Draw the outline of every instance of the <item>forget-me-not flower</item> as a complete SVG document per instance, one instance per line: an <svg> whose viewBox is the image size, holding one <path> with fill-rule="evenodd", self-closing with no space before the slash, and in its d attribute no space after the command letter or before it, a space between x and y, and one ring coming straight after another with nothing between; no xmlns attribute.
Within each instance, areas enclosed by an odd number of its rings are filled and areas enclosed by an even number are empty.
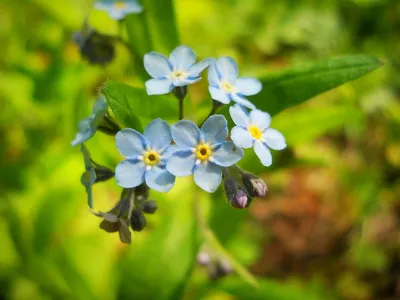
<svg viewBox="0 0 400 300"><path fill-rule="evenodd" d="M214 192L220 184L222 179L222 172L221 167L227 167L231 166L240 160L243 156L243 150L231 142L225 141L228 134L227 121L222 115L214 115L209 117L200 129L193 122L186 120L182 120L173 125L171 129L173 138L175 142L180 149L171 155L167 163L167 169L176 176L187 176L194 173L194 180L199 187L208 192Z"/></svg>
<svg viewBox="0 0 400 300"><path fill-rule="evenodd" d="M107 112L107 103L104 97L100 96L97 100L94 105L92 114L90 117L86 118L79 122L78 127L79 132L76 135L75 139L71 143L72 147L83 143L90 139L96 132L98 127L103 119Z"/></svg>
<svg viewBox="0 0 400 300"><path fill-rule="evenodd" d="M269 128L271 122L271 118L269 114L258 110L253 110L249 113L242 107L236 104L229 109L231 117L236 125L231 132L231 138L238 147L247 148L253 147L256 154L264 166L270 166L272 163L272 157L269 148L276 150L282 150L287 146L283 135L275 129Z"/></svg>
<svg viewBox="0 0 400 300"><path fill-rule="evenodd" d="M206 59L196 64L196 56L192 49L186 46L182 45L174 49L168 58L162 54L155 52L150 52L144 56L144 67L153 79L148 80L146 83L146 90L149 95L164 94L171 92L174 87L180 87L195 83L201 80L201 72L204 71L209 65L212 59Z"/></svg>
<svg viewBox="0 0 400 300"><path fill-rule="evenodd" d="M95 8L101 10L108 12L111 18L115 20L122 20L126 15L131 14L141 13L143 11L143 7L141 6L137 0L124 1L120 1L116 0L117 1L99 1L95 3Z"/></svg>
<svg viewBox="0 0 400 300"><path fill-rule="evenodd" d="M167 122L160 119L154 119L146 128L143 135L134 129L124 129L118 132L116 136L116 144L119 152L127 158L116 167L115 175L117 183L122 187L127 188L132 188L138 186L145 181L148 187L158 191L165 192L169 191L173 186L176 178L166 168L166 160L174 150L174 146L171 146L172 137L170 127Z"/></svg>
<svg viewBox="0 0 400 300"><path fill-rule="evenodd" d="M230 57L222 57L210 64L208 71L209 91L213 99L227 105L232 101L252 109L256 109L254 105L244 97L256 94L260 92L262 88L261 82L254 78L238 78L238 66L234 59Z"/></svg>

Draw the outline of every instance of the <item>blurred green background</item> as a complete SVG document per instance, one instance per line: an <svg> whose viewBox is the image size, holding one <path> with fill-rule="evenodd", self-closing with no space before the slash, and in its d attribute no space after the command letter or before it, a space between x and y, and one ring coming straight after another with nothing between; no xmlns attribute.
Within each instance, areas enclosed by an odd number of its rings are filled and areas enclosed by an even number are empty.
<svg viewBox="0 0 400 300"><path fill-rule="evenodd" d="M106 13L91 9L92 1L70 0L1 0L0 8L0 183L0 299L229 299L400 299L400 2L396 0L220 0L175 0L177 26L182 43L192 47L200 58L230 55L238 61L241 75L261 76L290 66L338 55L357 53L371 54L385 63L383 67L358 80L321 95L277 115L271 124L285 134L290 148L276 156L273 168L256 168L257 161L252 156L243 167L259 172L270 188L266 199L255 200L247 211L239 211L230 207L222 191L209 195L199 190L188 179L178 180L174 189L167 195L152 193L159 206L156 214L149 217L146 231L133 234L131 245L121 244L117 234L108 234L98 228L99 220L87 208L85 191L79 180L84 168L80 150L70 147L79 120L88 115L101 85L109 78L143 88L139 73L139 61L132 60L126 48L118 45L114 62L104 67L91 65L80 57L79 49L71 39L73 33L80 30L86 15L93 28L104 34L119 34L118 23L110 19ZM225 250L219 252L210 245L202 245L212 252L230 256L237 271L221 280L209 280L206 269L196 264L196 256L200 246L198 240L198 215L193 210L193 202L200 203L201 212ZM113 167L120 160L111 137L98 133L87 144L95 161ZM94 187L95 207L103 211L109 210L119 198L119 188L112 180ZM201 103L202 109L195 109L195 104L208 97L207 81L192 86L186 113L193 118L204 118L211 103ZM245 266L259 281L259 288L254 288L248 275L239 265ZM130 37L130 42L145 47L147 37ZM168 53L156 43L154 50Z"/></svg>

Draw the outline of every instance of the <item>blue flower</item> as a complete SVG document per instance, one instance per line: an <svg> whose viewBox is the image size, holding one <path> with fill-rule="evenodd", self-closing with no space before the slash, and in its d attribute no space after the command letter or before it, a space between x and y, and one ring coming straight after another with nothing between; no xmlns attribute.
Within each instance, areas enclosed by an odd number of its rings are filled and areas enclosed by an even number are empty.
<svg viewBox="0 0 400 300"><path fill-rule="evenodd" d="M84 145L81 145L81 150L84 158L85 170L81 177L81 184L85 186L88 199L88 204L90 208L93 208L93 202L92 187L96 180L96 172L94 167L92 164L90 153Z"/></svg>
<svg viewBox="0 0 400 300"><path fill-rule="evenodd" d="M96 132L99 125L103 118L107 112L107 103L104 97L101 95L95 103L93 108L93 112L91 116L82 120L78 125L78 129L79 131L76 135L75 139L71 143L72 147L83 143L90 139Z"/></svg>
<svg viewBox="0 0 400 300"><path fill-rule="evenodd" d="M181 120L172 126L172 136L175 142L180 149L173 154L168 160L166 169L176 176L187 176L194 173L194 180L199 187L208 192L214 192L220 184L222 179L222 172L221 167L228 167L239 161L243 156L243 150L237 147L231 142L225 141L228 134L227 121L222 115L213 115L207 119L200 130L193 122L186 120Z"/></svg>
<svg viewBox="0 0 400 300"><path fill-rule="evenodd" d="M244 97L256 94L260 92L262 88L261 82L254 78L238 78L238 66L232 57L222 57L212 63L211 63L208 71L209 91L213 99L224 104L228 104L233 101L254 110L255 106Z"/></svg>
<svg viewBox="0 0 400 300"><path fill-rule="evenodd" d="M160 119L154 119L146 128L143 135L137 131L132 129L124 129L118 132L116 136L116 144L120 153L127 158L116 167L115 175L118 185L124 188L132 188L138 186L145 181L148 186L153 189L158 191L165 192L169 191L173 186L176 178L166 170L166 160L176 148L170 145L172 140L170 127L167 122Z"/></svg>
<svg viewBox="0 0 400 300"><path fill-rule="evenodd" d="M258 110L253 110L249 113L239 105L236 104L229 109L231 117L236 125L231 132L231 138L237 146L244 148L249 148L253 147L256 154L264 166L270 166L272 163L272 157L269 148L276 150L283 150L286 146L285 139L281 133L274 129L270 128L271 118L269 114Z"/></svg>
<svg viewBox="0 0 400 300"><path fill-rule="evenodd" d="M144 56L144 66L146 70L153 78L146 82L146 87L148 95L161 94L166 94L172 91L175 86L180 87L195 83L201 80L201 72L204 71L209 65L212 59L206 59L196 64L196 56L192 49L186 46L181 45L174 49L170 55L169 59L165 56L156 52L150 52Z"/></svg>
<svg viewBox="0 0 400 300"><path fill-rule="evenodd" d="M135 14L140 13L143 11L143 7L139 4L137 0L125 1L120 1L116 0L118 1L99 1L95 3L95 8L101 10L108 12L111 18L115 20L120 20L124 18L127 14Z"/></svg>

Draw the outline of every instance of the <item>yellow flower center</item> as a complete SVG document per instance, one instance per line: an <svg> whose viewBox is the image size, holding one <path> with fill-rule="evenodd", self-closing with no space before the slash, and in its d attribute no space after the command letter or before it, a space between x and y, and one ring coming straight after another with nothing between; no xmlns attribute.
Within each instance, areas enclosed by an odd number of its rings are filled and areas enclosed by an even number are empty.
<svg viewBox="0 0 400 300"><path fill-rule="evenodd" d="M235 85L234 87L233 85L225 81L220 83L220 87L227 92L232 93L236 91Z"/></svg>
<svg viewBox="0 0 400 300"><path fill-rule="evenodd" d="M144 157L144 161L147 166L152 166L157 165L160 161L160 156L157 152L152 150L149 150L145 153Z"/></svg>
<svg viewBox="0 0 400 300"><path fill-rule="evenodd" d="M126 7L126 3L122 1L118 1L116 2L115 2L114 6L116 7L114 8L120 9L124 9Z"/></svg>
<svg viewBox="0 0 400 300"><path fill-rule="evenodd" d="M212 151L209 145L205 144L199 144L196 149L195 154L198 160L204 161L208 160L212 153Z"/></svg>
<svg viewBox="0 0 400 300"><path fill-rule="evenodd" d="M254 125L250 125L248 129L248 130L252 136L253 137L258 140L262 137L262 132L258 127Z"/></svg>
<svg viewBox="0 0 400 300"><path fill-rule="evenodd" d="M171 75L172 78L173 76L173 79L183 79L187 77L187 74L185 72L179 71L173 71Z"/></svg>

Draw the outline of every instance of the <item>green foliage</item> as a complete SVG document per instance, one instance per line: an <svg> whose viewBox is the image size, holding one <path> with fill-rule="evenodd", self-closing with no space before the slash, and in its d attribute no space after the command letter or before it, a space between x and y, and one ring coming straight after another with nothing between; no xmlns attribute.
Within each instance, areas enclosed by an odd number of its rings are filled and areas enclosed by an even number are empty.
<svg viewBox="0 0 400 300"><path fill-rule="evenodd" d="M142 126L137 116L153 119L162 116L166 119L177 115L176 103L172 97L160 95L161 96L149 96L144 89L135 88L128 85L112 81L108 81L102 91L105 95L111 108L120 121L127 127L142 131Z"/></svg>
<svg viewBox="0 0 400 300"><path fill-rule="evenodd" d="M350 81L358 78L374 70L382 65L380 61L373 57L365 55L356 55L354 56L349 56L325 59L319 62L303 66L290 68L282 73L270 75L262 79L263 88L261 92L250 99L260 109L269 112L272 116L283 110L303 102L310 98Z"/></svg>

